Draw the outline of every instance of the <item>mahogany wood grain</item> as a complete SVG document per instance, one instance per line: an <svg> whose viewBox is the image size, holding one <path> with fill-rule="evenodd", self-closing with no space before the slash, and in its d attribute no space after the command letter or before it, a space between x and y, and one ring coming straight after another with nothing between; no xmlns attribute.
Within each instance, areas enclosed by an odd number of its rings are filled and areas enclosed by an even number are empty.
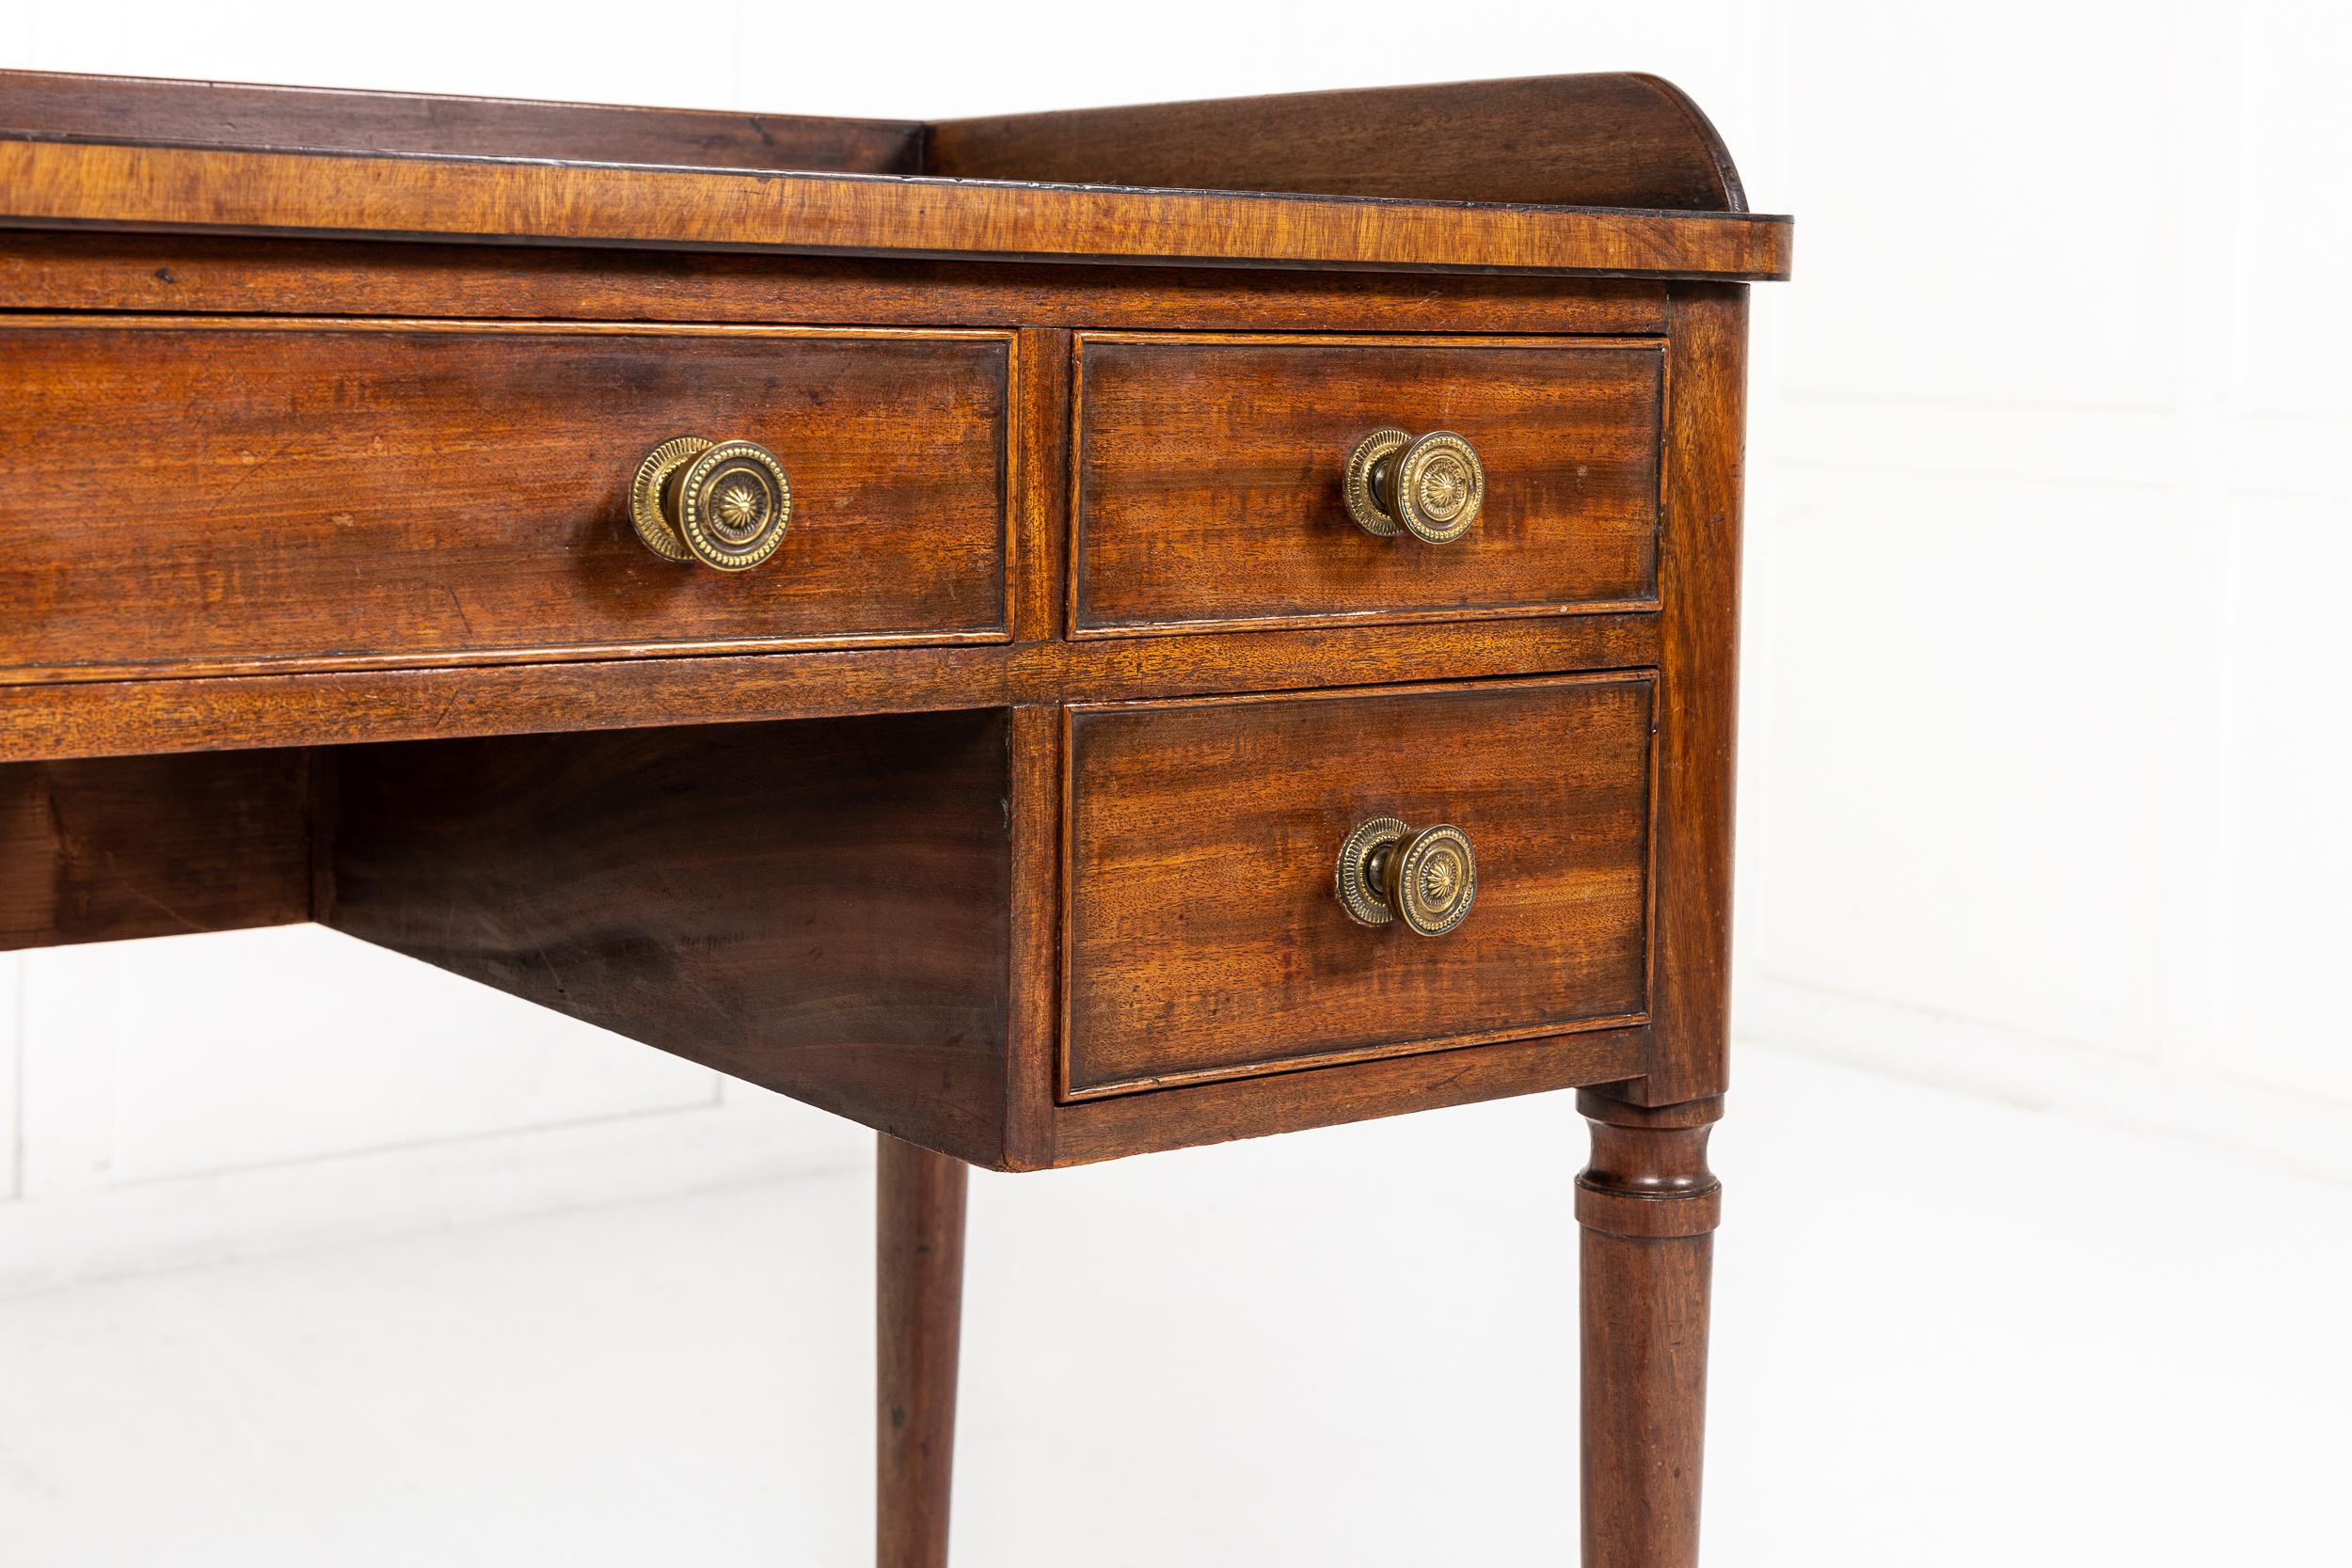
<svg viewBox="0 0 2352 1568"><path fill-rule="evenodd" d="M1308 264L1340 268L1459 269L1771 279L1788 271L1788 222L1754 215L1367 200L1354 198L1134 190L807 174L87 144L0 137L0 229L76 227L612 245L691 249L755 247L776 251L1178 263Z"/></svg>
<svg viewBox="0 0 2352 1568"><path fill-rule="evenodd" d="M1663 352L1660 343L1546 340L1203 339L1105 335L1082 337L1074 461L1073 632L1288 624L1340 615L1364 619L1440 618L1655 604ZM1486 472L1486 499L1470 532L1447 546L1370 536L1348 518L1342 499L1346 458L1360 436L1382 426L1456 432L1474 445Z"/></svg>
<svg viewBox="0 0 2352 1568"><path fill-rule="evenodd" d="M1734 286L1678 293L1673 305L1666 506L1662 534L1659 882L1660 919L1655 959L1659 1047L1651 1069L1631 1098L1660 1105L1722 1093L1727 1084L1736 729L1747 328L1745 288Z"/></svg>
<svg viewBox="0 0 2352 1568"><path fill-rule="evenodd" d="M1069 738L1064 1096L1074 1097L1642 1022L1646 1012L1652 682L1644 674L1073 708ZM1476 904L1459 928L1438 939L1351 922L1332 892L1336 850L1357 824L1380 816L1462 828L1479 857Z"/></svg>
<svg viewBox="0 0 2352 1568"><path fill-rule="evenodd" d="M1666 285L1654 280L1485 275L1021 264L794 256L260 239L87 231L0 231L0 302L19 309L469 317L885 325L1637 334L1664 331Z"/></svg>
<svg viewBox="0 0 2352 1568"><path fill-rule="evenodd" d="M21 680L61 670L92 676L151 666L250 668L302 657L439 664L545 647L780 645L860 639L999 638L1005 635L1008 342L1003 336L258 320L35 318L0 325L0 467L40 482L8 486L0 509L19 609L0 631L0 660ZM777 452L795 485L791 533L762 568L726 574L661 561L636 537L626 517L629 479L647 450L678 434L756 439Z"/></svg>
<svg viewBox="0 0 2352 1568"><path fill-rule="evenodd" d="M280 925L309 919L310 854L306 758L301 752L270 752L0 765L0 948L18 948Z"/></svg>
<svg viewBox="0 0 2352 1568"><path fill-rule="evenodd" d="M877 1568L947 1568L968 1177L966 1164L884 1134L880 1139L877 1187Z"/></svg>
<svg viewBox="0 0 2352 1568"><path fill-rule="evenodd" d="M796 723L706 726L353 748L332 752L337 800L320 919L334 927L928 1147L993 1165L1002 1161L1009 900L1006 716L991 711Z"/></svg>
<svg viewBox="0 0 2352 1568"><path fill-rule="evenodd" d="M1493 1044L1168 1088L1063 1104L1053 1115L1052 1165L1066 1166L1616 1081L1637 1074L1647 1052L1648 1029L1628 1028Z"/></svg>
<svg viewBox="0 0 2352 1568"><path fill-rule="evenodd" d="M884 648L748 656L652 657L650 650L619 650L602 661L562 657L481 668L368 670L19 686L0 694L0 761L625 728L638 725L833 717L1076 701L1107 701L1656 665L1660 646L1655 614L1620 614L1436 626L1353 626L1008 646Z"/></svg>
<svg viewBox="0 0 2352 1568"><path fill-rule="evenodd" d="M1087 184L1307 193L1523 204L1743 211L1747 203L1728 151L1706 117L1683 92L1656 76L1613 72L1304 93L948 120L929 128L926 172L958 178L1064 182Z"/></svg>
<svg viewBox="0 0 2352 1568"><path fill-rule="evenodd" d="M1032 328L1019 333L1012 438L1019 450L1015 467L1018 483L1009 497L1014 585L1011 623L1016 640L1032 642L1053 639L1063 617L1062 594L1068 530L1065 478L1070 430L1072 335L1065 331Z"/></svg>
<svg viewBox="0 0 2352 1568"><path fill-rule="evenodd" d="M1581 1537L1583 1568L1696 1568L1698 1552L1712 1235L1720 1217L1720 1185L1706 1163L1708 1134L1723 1109L1718 1096L1651 1110L1589 1090L1578 1101L1592 1129L1593 1160L1578 1180L1577 1212L1581 1229Z"/></svg>
<svg viewBox="0 0 2352 1568"><path fill-rule="evenodd" d="M1012 887L1004 1161L1010 1168L1039 1169L1051 1163L1060 1018L1061 885L1061 809L1064 714L1057 705L1036 704L1011 709L1009 825Z"/></svg>
<svg viewBox="0 0 2352 1568"><path fill-rule="evenodd" d="M898 175L920 173L922 126L907 122L113 76L0 71L0 132L102 141L414 154L469 154L516 159L810 169Z"/></svg>

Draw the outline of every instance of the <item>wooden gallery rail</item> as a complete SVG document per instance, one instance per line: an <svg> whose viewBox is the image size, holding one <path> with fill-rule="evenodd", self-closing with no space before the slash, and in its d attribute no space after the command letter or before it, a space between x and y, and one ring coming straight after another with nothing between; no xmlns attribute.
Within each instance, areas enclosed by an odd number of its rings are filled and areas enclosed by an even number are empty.
<svg viewBox="0 0 2352 1568"><path fill-rule="evenodd" d="M1032 1170L1571 1086L1594 1138L1574 1201L1582 1234L1585 1562L1681 1568L1695 1560L1709 1240L1719 1203L1704 1148L1724 1088L1746 283L1787 276L1789 222L1749 214L1728 154L1698 108L1655 77L1591 75L919 124L0 73L0 942L19 947L313 920L867 1124L881 1139L881 1562L905 1568L946 1560L965 1166Z"/></svg>

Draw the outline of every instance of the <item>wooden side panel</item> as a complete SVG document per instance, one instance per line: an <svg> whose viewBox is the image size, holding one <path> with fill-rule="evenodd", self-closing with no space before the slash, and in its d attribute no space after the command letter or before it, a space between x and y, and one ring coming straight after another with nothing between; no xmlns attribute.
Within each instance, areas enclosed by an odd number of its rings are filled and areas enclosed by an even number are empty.
<svg viewBox="0 0 2352 1568"><path fill-rule="evenodd" d="M1003 1163L1009 890L1007 716L1002 710L793 723L697 727L356 748L335 753L338 801L321 919L335 927L956 1157L992 1165Z"/></svg>
<svg viewBox="0 0 2352 1568"><path fill-rule="evenodd" d="M271 751L0 765L0 947L17 948L289 924L309 919L310 843L305 752Z"/></svg>
<svg viewBox="0 0 2352 1568"><path fill-rule="evenodd" d="M1472 341L1140 339L1108 336L1082 340L1076 461L1075 629L1087 631L1285 623L1337 614L1369 619L1534 612L1573 606L1643 604L1654 599L1664 353L1657 343ZM1347 456L1360 436L1382 426L1456 432L1477 448L1486 478L1486 501L1470 532L1444 546L1371 536L1349 520L1342 496Z"/></svg>
<svg viewBox="0 0 2352 1568"><path fill-rule="evenodd" d="M63 317L0 325L0 468L41 479L1 492L0 663L23 677L43 672L447 661L541 649L1002 637L1006 611L1005 485L1009 341L1004 337L522 325L185 320L138 325ZM775 557L753 572L722 573L658 559L628 524L628 483L648 449L679 434L759 440L780 457L795 487L791 531Z"/></svg>
<svg viewBox="0 0 2352 1568"><path fill-rule="evenodd" d="M1514 203L1740 211L1746 207L1739 178L1719 135L1687 96L1659 78L1632 73L1595 73L1040 113L942 122L930 128L925 170L950 177Z"/></svg>
<svg viewBox="0 0 2352 1568"><path fill-rule="evenodd" d="M1263 699L1248 698L1073 709L1069 765L1066 1096L1077 1097L1642 1022L1647 1001L1652 680L1636 674ZM1335 899L1332 873L1339 845L1359 823L1380 816L1462 828L1478 855L1476 903L1460 927L1438 939L1354 924Z"/></svg>
<svg viewBox="0 0 2352 1568"><path fill-rule="evenodd" d="M1646 1105L1667 1104L1720 1094L1727 1085L1736 723L1746 364L1745 287L1731 285L1692 290L1675 299L1666 513L1663 529L1660 760L1659 925L1657 954L1657 1056L1648 1077L1622 1092Z"/></svg>
<svg viewBox="0 0 2352 1568"><path fill-rule="evenodd" d="M1051 1164L1059 1022L1061 927L1061 849L1064 715L1057 705L1032 705L1010 709L1010 824L1012 889L1005 1146L1007 1164L1016 1169L1041 1168Z"/></svg>
<svg viewBox="0 0 2352 1568"><path fill-rule="evenodd" d="M0 72L0 129L107 140L604 162L913 174L920 172L921 128L914 123L344 89L329 89L12 71Z"/></svg>

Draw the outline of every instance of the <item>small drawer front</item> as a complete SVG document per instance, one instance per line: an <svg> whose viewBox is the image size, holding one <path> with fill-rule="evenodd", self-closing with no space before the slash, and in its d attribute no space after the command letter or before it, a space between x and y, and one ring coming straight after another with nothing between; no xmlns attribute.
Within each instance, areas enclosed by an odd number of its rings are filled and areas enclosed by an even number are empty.
<svg viewBox="0 0 2352 1568"><path fill-rule="evenodd" d="M1070 728L1064 1094L1068 1099L1640 1022L1646 1019L1653 679L1637 673L1279 698L1214 699L1073 708ZM1440 936L1359 924L1343 908L1334 877L1343 845L1361 823L1386 816L1419 830L1453 825L1474 852L1474 890L1467 915Z"/></svg>
<svg viewBox="0 0 2352 1568"><path fill-rule="evenodd" d="M1005 436L1009 346L1005 335L395 323L164 322L146 325L72 318L0 325L0 464L11 477L0 507L0 566L17 584L0 638L0 679L140 668L418 662L595 650L1001 638L1006 625ZM631 529L631 479L651 448L681 435L764 446L788 474L789 523L774 553L748 571L662 560Z"/></svg>
<svg viewBox="0 0 2352 1568"><path fill-rule="evenodd" d="M1073 628L1080 634L1304 622L1333 617L1389 620L1655 604L1664 363L1662 346L1647 340L1205 339L1103 335L1082 339L1078 372ZM1373 535L1352 520L1345 496L1350 454L1365 436L1386 427L1412 436L1450 431L1469 443L1484 479L1474 521L1447 543Z"/></svg>

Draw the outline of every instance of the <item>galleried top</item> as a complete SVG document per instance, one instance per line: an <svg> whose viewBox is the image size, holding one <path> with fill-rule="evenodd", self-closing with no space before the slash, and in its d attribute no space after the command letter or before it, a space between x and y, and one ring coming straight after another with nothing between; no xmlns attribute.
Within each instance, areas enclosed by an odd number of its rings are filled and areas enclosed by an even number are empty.
<svg viewBox="0 0 2352 1568"><path fill-rule="evenodd" d="M942 121L900 122L0 71L0 227L183 230L1112 262L1532 272L1768 279L1788 275L1789 220L1752 214L1723 140L1687 95L1655 76L1610 73L1304 94Z"/></svg>

